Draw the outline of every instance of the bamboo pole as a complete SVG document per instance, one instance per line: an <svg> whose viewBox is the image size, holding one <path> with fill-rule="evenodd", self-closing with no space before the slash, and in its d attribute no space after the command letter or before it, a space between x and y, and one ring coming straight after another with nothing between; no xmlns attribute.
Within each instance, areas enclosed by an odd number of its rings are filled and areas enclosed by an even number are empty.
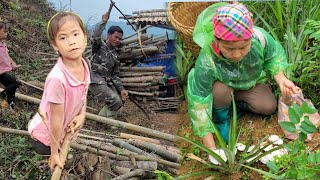
<svg viewBox="0 0 320 180"><path fill-rule="evenodd" d="M143 141L152 143L156 144L161 145L161 142L159 140L146 137L134 135L133 134L121 133L120 132L120 137L127 139L136 139L141 140Z"/></svg>
<svg viewBox="0 0 320 180"><path fill-rule="evenodd" d="M134 170L130 172L123 175L121 175L115 178L111 179L112 180L126 180L132 177L139 176L145 175L143 174L145 173L144 170L139 169L135 169L137 170Z"/></svg>
<svg viewBox="0 0 320 180"><path fill-rule="evenodd" d="M153 84L151 83L122 83L122 85L126 87L126 86L135 87L145 87L150 86Z"/></svg>
<svg viewBox="0 0 320 180"><path fill-rule="evenodd" d="M162 78L162 76L142 76L140 77L133 77L125 78L121 78L121 82L128 83L144 82L153 81L160 81Z"/></svg>
<svg viewBox="0 0 320 180"><path fill-rule="evenodd" d="M143 127L136 125L108 118L100 116L90 113L87 112L86 114L86 118L92 120L106 124L112 126L116 126L116 127L128 129L133 131L156 137L170 141L176 141L177 139L177 137L171 134L164 133L159 131L148 128ZM27 102L39 105L40 103L40 99L39 99L21 94L22 93L16 93L16 98ZM0 88L0 91L4 89Z"/></svg>
<svg viewBox="0 0 320 180"><path fill-rule="evenodd" d="M129 143L139 147L147 149L152 152L153 152L158 155L168 160L175 162L179 162L184 158L178 154L174 152L166 150L164 147L158 145L145 142L140 140L135 139L131 139L130 138Z"/></svg>
<svg viewBox="0 0 320 180"><path fill-rule="evenodd" d="M153 71L151 72L158 71L162 71L167 67L165 66L155 66L153 67L120 67L120 71Z"/></svg>
<svg viewBox="0 0 320 180"><path fill-rule="evenodd" d="M65 135L61 149L59 153L60 155L60 160L62 164L66 164L65 163L67 156L68 153L70 149L71 140L70 139L72 135L71 132L70 132ZM62 174L62 169L57 166L55 166L54 169L51 179L52 180L60 180L61 172Z"/></svg>
<svg viewBox="0 0 320 180"><path fill-rule="evenodd" d="M134 168L148 170L156 170L158 166L158 163L157 162L147 161L136 161L136 164L134 164L130 161L119 161L111 160L111 164L114 166L119 166L121 167Z"/></svg>
<svg viewBox="0 0 320 180"><path fill-rule="evenodd" d="M139 37L136 37L128 39L122 41L121 44L126 45L136 42L139 42ZM147 34L142 34L140 35L141 41L142 41L146 40L150 38Z"/></svg>
<svg viewBox="0 0 320 180"><path fill-rule="evenodd" d="M154 75L158 76L162 76L164 74L161 72L120 72L120 77L130 77L141 76Z"/></svg>
<svg viewBox="0 0 320 180"><path fill-rule="evenodd" d="M28 131L13 129L0 126L0 132L14 134L20 135L29 136L29 132Z"/></svg>
<svg viewBox="0 0 320 180"><path fill-rule="evenodd" d="M153 93L149 92L151 93L147 92L139 92L135 91L127 90L128 93L133 95L148 96L152 96L150 97L157 96L159 95L159 92L151 92Z"/></svg>
<svg viewBox="0 0 320 180"><path fill-rule="evenodd" d="M32 87L41 91L45 90L44 89L40 87L36 86L24 81L25 80L19 79L20 82L28 86Z"/></svg>

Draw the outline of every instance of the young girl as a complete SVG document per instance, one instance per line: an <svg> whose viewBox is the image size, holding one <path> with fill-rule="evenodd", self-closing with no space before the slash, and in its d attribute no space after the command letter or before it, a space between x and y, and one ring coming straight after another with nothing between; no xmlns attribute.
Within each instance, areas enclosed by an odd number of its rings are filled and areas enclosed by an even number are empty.
<svg viewBox="0 0 320 180"><path fill-rule="evenodd" d="M282 94L287 94L291 91L295 93L299 92L299 88L295 86L293 82L286 78L283 72L287 68L286 55L282 46L276 41L264 29L253 26L252 15L244 5L239 3L233 4L217 3L204 10L199 16L193 34L193 39L202 49L199 55L194 69L189 72L188 79L188 91L187 95L188 99L189 113L195 134L199 135L202 139L205 146L212 149L225 159L224 151L217 150L213 137L213 122L225 141L228 143L229 127L229 120L231 111L232 93L237 103L237 110L244 110L263 115L270 115L274 113L277 105L275 97L268 85L266 84L268 76L273 78L279 86ZM212 156L210 159L213 163L218 163ZM212 116L214 121L211 120Z"/></svg>
<svg viewBox="0 0 320 180"><path fill-rule="evenodd" d="M74 13L68 12L59 12L51 18L48 24L47 31L50 44L59 55L58 61L51 71L48 75L46 81L43 95L38 112L32 119L28 126L28 130L32 138L32 145L36 152L42 155L50 155L49 165L52 169L57 165L62 169L63 165L60 160L61 153L59 154L60 148L63 142L64 137L68 131L72 130L73 133L81 128L84 123L86 104L86 97L90 80L90 71L86 60L82 59L82 55L86 46L87 37L84 25L80 17Z"/></svg>
<svg viewBox="0 0 320 180"><path fill-rule="evenodd" d="M19 86L20 84L13 75L7 74L11 71L17 70L18 66L16 64L9 55L7 47L5 41L6 40L8 27L6 23L0 21L0 83L1 83L6 87L0 94L0 100L1 98L5 100L1 102L1 107L5 107L9 105L12 110L14 107L14 99L16 90Z"/></svg>

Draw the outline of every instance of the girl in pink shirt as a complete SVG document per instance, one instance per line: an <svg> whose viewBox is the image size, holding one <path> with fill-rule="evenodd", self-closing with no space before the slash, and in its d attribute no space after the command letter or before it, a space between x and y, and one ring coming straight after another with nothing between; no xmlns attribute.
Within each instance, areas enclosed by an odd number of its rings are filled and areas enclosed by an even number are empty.
<svg viewBox="0 0 320 180"><path fill-rule="evenodd" d="M11 58L8 53L8 49L6 45L5 41L7 37L7 33L8 27L6 23L0 21L0 83L4 85L5 89L0 93L0 100L1 98L5 100L1 102L1 106L7 106L9 105L13 110L14 106L14 101L16 89L18 88L20 84L13 75L7 74L11 71L15 71L18 67L14 61Z"/></svg>
<svg viewBox="0 0 320 180"><path fill-rule="evenodd" d="M47 76L43 94L39 109L28 125L28 130L33 140L32 145L37 153L44 155L50 155L50 160L49 164L52 169L57 165L61 168L64 166L60 160L60 148L63 142L64 137L70 130L74 136L83 125L85 119L86 97L90 80L90 72L87 61L81 57L86 47L87 36L83 22L79 16L70 12L59 12L51 18L48 24L47 32L50 43L59 56L58 60L56 64Z"/></svg>

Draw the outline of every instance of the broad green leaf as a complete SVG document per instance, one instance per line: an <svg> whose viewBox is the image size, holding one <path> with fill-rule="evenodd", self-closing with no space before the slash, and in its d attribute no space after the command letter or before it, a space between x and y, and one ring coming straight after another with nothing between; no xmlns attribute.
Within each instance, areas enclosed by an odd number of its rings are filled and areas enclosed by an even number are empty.
<svg viewBox="0 0 320 180"><path fill-rule="evenodd" d="M292 107L298 116L300 118L303 116L303 113L300 106L298 106L295 102L292 106ZM300 120L299 118L299 122Z"/></svg>
<svg viewBox="0 0 320 180"><path fill-rule="evenodd" d="M317 152L316 150L316 154L315 158L317 163L320 164L320 150L318 150Z"/></svg>
<svg viewBox="0 0 320 180"><path fill-rule="evenodd" d="M299 134L299 139L302 143L303 142L307 139L307 135L305 133L301 132Z"/></svg>
<svg viewBox="0 0 320 180"><path fill-rule="evenodd" d="M300 121L300 117L297 112L298 112L297 108L296 110L294 105L296 104L293 104L293 108L289 108L288 112L290 121L294 124L298 124Z"/></svg>
<svg viewBox="0 0 320 180"><path fill-rule="evenodd" d="M284 121L279 123L282 128L289 132L294 133L296 132L296 130L295 126L292 122Z"/></svg>
<svg viewBox="0 0 320 180"><path fill-rule="evenodd" d="M315 154L311 153L308 155L308 162L311 163L316 163L316 158Z"/></svg>
<svg viewBox="0 0 320 180"><path fill-rule="evenodd" d="M304 129L306 131L310 133L308 134L311 134L317 131L317 130L316 126L311 123L309 119L309 117L304 117L304 120L301 124L300 129Z"/></svg>
<svg viewBox="0 0 320 180"><path fill-rule="evenodd" d="M304 113L313 114L319 111L316 110L318 109L312 108L314 107L310 106L305 102L304 101L301 107L302 112Z"/></svg>
<svg viewBox="0 0 320 180"><path fill-rule="evenodd" d="M270 162L267 162L266 166L267 164L267 166L272 172L277 173L279 172L279 167L272 161L268 161Z"/></svg>

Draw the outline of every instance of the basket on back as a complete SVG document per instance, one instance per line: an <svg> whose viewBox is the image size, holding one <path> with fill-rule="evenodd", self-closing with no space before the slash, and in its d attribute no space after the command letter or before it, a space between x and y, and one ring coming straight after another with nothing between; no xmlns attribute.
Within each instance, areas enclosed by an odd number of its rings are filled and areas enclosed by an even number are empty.
<svg viewBox="0 0 320 180"><path fill-rule="evenodd" d="M168 18L170 23L174 28L181 38L186 45L188 49L190 49L194 56L197 57L200 51L200 47L194 43L192 39L192 35L197 19L198 15L205 9L214 3L212 2L172 2L168 3Z"/></svg>

